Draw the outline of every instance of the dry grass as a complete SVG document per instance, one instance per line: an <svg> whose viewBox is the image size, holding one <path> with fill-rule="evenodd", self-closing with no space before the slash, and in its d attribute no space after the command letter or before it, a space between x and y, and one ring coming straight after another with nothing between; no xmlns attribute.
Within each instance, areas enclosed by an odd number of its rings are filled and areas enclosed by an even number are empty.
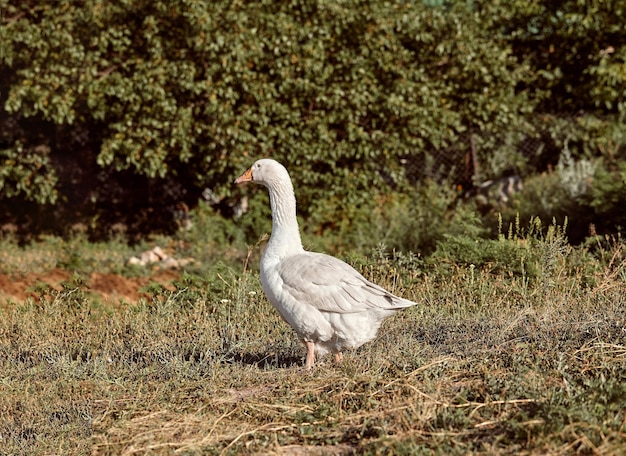
<svg viewBox="0 0 626 456"><path fill-rule="evenodd" d="M594 285L561 262L550 270L550 276L533 279L490 274L469 268L458 268L452 275L420 274L365 261L364 273L420 304L386 321L377 340L348 355L340 367L327 362L308 373L302 369L304 351L292 332L264 299L255 272L207 272L205 278L185 276L174 291L155 286L148 291L152 299L108 307L93 301L81 282L66 283L63 290L39 290L40 297L0 308L0 453L17 455L79 454L110 455L159 454L320 454L618 454L626 452L626 417L623 405L626 394L626 291L624 264L616 261L595 270Z"/></svg>

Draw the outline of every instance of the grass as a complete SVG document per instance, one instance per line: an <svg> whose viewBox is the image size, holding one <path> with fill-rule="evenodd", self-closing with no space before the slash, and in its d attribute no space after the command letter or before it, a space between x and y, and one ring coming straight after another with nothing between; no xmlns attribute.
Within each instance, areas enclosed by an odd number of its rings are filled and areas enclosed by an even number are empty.
<svg viewBox="0 0 626 456"><path fill-rule="evenodd" d="M551 238L534 246L545 263L538 265L536 277L509 273L500 268L448 264L443 268L414 263L402 257L389 258L379 252L353 262L367 277L420 304L387 320L376 340L346 355L344 363L336 367L330 359L309 373L302 369L304 349L264 297L254 268L243 271L225 265L182 275L173 290L154 284L145 290L151 298L109 306L91 298L87 285L77 276L59 290L38 286L38 297L0 306L0 453L16 455L82 454L107 455L162 454L475 454L624 454L626 450L626 270L621 243L603 251L603 262L587 255L585 268L578 266L581 255Z"/></svg>

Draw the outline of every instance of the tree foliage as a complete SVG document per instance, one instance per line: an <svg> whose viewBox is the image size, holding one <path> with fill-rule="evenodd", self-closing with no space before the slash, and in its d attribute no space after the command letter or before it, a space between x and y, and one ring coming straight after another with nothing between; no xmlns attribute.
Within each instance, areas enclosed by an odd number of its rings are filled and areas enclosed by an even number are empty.
<svg viewBox="0 0 626 456"><path fill-rule="evenodd" d="M599 109L605 112L618 113L623 121L626 110L626 55L624 23L626 16L626 4L620 0L593 0L589 1L561 0L554 2L521 2L514 8L509 29L515 54L526 60L537 74L533 89L537 95L544 94L541 110L561 112L591 111Z"/></svg>
<svg viewBox="0 0 626 456"><path fill-rule="evenodd" d="M504 2L473 1L413 2L299 0L246 2L183 0L71 1L42 2L0 0L0 156L3 160L0 182L1 199L9 202L17 198L60 206L88 200L94 210L140 197L140 187L158 199L160 187L168 199L195 202L205 186L225 195L232 193L231 179L258 157L272 156L287 164L296 181L303 214L323 223L336 218L342 206L363 204L372 186L383 192L404 188L408 184L406 163L420 164L410 178L419 180L439 150L473 151L487 176L524 163L515 146L527 135L537 134L536 107L548 114L562 110L589 109L624 118L626 35L622 28L624 10L619 1Z"/></svg>

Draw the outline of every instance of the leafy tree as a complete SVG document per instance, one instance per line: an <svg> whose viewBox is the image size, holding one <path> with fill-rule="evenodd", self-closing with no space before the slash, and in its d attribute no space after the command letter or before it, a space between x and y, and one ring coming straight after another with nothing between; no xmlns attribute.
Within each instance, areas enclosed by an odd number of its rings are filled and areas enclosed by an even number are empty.
<svg viewBox="0 0 626 456"><path fill-rule="evenodd" d="M534 2L515 2L508 26L515 54L527 60L538 76L532 89L539 95L544 95L541 109L545 112L574 112L600 109L607 112L619 113L622 121L626 112L626 56L624 20L626 13L626 4L620 0L592 0L583 2L575 0Z"/></svg>
<svg viewBox="0 0 626 456"><path fill-rule="evenodd" d="M453 155L457 168L486 177L503 172L508 167L523 168L526 158L517 153L518 142L538 128L533 118L537 105L550 112L569 106L565 98L581 95L580 103L613 114L623 112L623 32L614 26L620 20L608 17L611 10L622 15L619 3L594 0L588 10L581 2L463 1L388 2L380 0L306 0L245 2L177 0L133 0L115 2L62 0L51 2L0 0L0 189L5 208L20 199L40 207L47 202L51 215L84 210L100 224L103 210L111 220L128 215L131 201L139 208L160 201L194 203L205 186L224 196L233 192L231 179L258 157L270 155L286 163L296 181L301 212L316 228L340 220L347 204L354 208L366 203L374 188L377 194L403 190L413 182L432 175L431 163ZM575 76L557 68L573 69L576 56L585 55L582 76L588 102L575 88ZM565 64L556 66L546 60L551 48L567 43L570 49L556 53ZM602 30L600 20L586 18L596 10L611 26ZM470 171L466 158L470 156L482 167ZM593 32L607 38L595 45Z"/></svg>

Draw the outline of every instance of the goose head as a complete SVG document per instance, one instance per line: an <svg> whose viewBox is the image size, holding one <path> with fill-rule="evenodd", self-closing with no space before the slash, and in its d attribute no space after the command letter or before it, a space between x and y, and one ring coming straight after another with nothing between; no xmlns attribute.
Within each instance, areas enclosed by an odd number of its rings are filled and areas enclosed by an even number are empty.
<svg viewBox="0 0 626 456"><path fill-rule="evenodd" d="M253 165L234 181L235 184L239 184L247 182L252 182L261 184L271 188L290 181L289 175L285 167L278 162L272 159L261 159L256 161Z"/></svg>

